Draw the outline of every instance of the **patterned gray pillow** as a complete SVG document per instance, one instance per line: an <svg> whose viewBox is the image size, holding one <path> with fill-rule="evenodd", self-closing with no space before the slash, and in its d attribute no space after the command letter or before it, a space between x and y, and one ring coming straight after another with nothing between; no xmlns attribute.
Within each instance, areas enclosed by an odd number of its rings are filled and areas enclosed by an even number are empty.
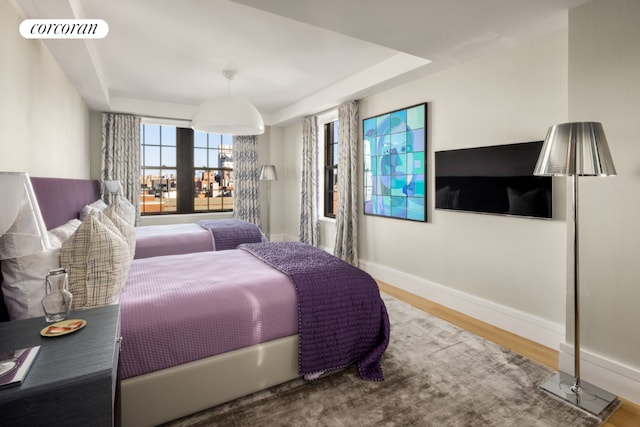
<svg viewBox="0 0 640 427"><path fill-rule="evenodd" d="M136 209L130 201L122 197L118 197L110 204L109 208L111 209L131 225L135 227L136 219Z"/></svg>
<svg viewBox="0 0 640 427"><path fill-rule="evenodd" d="M120 232L123 236L127 242L130 250L131 257L133 258L135 254L136 240L136 236L135 227L128 222L119 214L117 212L113 204L112 204L101 213L110 219Z"/></svg>
<svg viewBox="0 0 640 427"><path fill-rule="evenodd" d="M72 236L62 244L60 255L60 265L68 270L69 291L73 294L72 310L77 310L114 303L118 301L120 292L125 283L132 260L129 247L125 239L117 228L109 218L93 210L87 216L80 226Z"/></svg>

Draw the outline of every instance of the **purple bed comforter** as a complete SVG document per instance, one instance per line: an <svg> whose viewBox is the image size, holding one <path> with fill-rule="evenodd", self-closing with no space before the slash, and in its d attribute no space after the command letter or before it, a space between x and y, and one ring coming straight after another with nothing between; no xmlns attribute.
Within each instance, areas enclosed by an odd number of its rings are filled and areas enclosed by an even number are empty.
<svg viewBox="0 0 640 427"><path fill-rule="evenodd" d="M213 242L213 246L216 251L235 249L242 243L255 243L266 242L267 240L260 228L253 224L243 220L235 219L224 219L222 220L203 220L197 221L198 225L210 231Z"/></svg>
<svg viewBox="0 0 640 427"><path fill-rule="evenodd" d="M295 285L298 298L298 307L300 347L299 363L301 375L310 375L342 368L357 362L361 378L371 380L382 380L381 358L388 345L390 332L389 320L385 305L381 298L376 282L365 272L319 249L303 243L279 242L266 244L243 244L239 248L251 253L286 274Z"/></svg>
<svg viewBox="0 0 640 427"><path fill-rule="evenodd" d="M300 334L300 374L310 374L331 370L357 363L363 378L381 380L380 357L386 348L389 337L388 317L376 284L369 275L318 249L299 244L268 243L242 246L246 250L234 250L175 255L134 260L125 286L120 296L122 337L122 378L129 378L290 335Z"/></svg>
<svg viewBox="0 0 640 427"><path fill-rule="evenodd" d="M211 236L209 231L194 223L178 224L155 225L136 227L136 243L135 258L138 259L158 256L210 251L214 250Z"/></svg>
<svg viewBox="0 0 640 427"><path fill-rule="evenodd" d="M136 227L136 247L135 258L138 259L158 256L210 251L216 251L234 249L241 243L251 243L266 242L267 238L256 225L237 219L224 219L220 220L201 220L196 223L156 225Z"/></svg>
<svg viewBox="0 0 640 427"><path fill-rule="evenodd" d="M205 252L140 259L133 261L126 284L120 296L122 343L122 376L127 378L155 371L248 346L299 333L295 290L287 276L262 262L245 251L232 250L219 252Z"/></svg>

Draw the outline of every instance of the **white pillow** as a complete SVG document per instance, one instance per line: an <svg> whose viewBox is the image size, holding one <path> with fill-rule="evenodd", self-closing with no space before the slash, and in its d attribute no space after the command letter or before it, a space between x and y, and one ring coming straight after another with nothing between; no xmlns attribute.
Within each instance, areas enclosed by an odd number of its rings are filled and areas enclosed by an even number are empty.
<svg viewBox="0 0 640 427"><path fill-rule="evenodd" d="M60 268L60 250L63 241L67 239L80 225L80 220L72 220L48 232L51 248L42 252L17 258L2 261L2 291L5 303L11 320L16 320L44 316L41 302L45 295L45 278L49 270Z"/></svg>
<svg viewBox="0 0 640 427"><path fill-rule="evenodd" d="M89 212L96 211L102 212L102 211L108 207L108 206L105 202L100 199L99 199L88 205L85 205L80 213L79 217L81 221L85 221L83 220L88 216Z"/></svg>
<svg viewBox="0 0 640 427"><path fill-rule="evenodd" d="M97 212L91 211L74 234L62 244L60 255L60 265L68 270L69 290L73 295L72 309L76 310L109 304L117 302L121 290L127 277L132 260L127 242L111 220Z"/></svg>
<svg viewBox="0 0 640 427"><path fill-rule="evenodd" d="M52 236L53 236L59 240L60 244L65 241L77 230L81 223L81 221L77 219L72 219L66 223L49 231L50 241Z"/></svg>

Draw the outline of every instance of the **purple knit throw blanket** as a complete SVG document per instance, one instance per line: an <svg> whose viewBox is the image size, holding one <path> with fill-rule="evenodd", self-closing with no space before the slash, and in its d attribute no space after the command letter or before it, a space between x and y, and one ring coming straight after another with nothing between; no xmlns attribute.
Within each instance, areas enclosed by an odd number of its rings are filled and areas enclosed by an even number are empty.
<svg viewBox="0 0 640 427"><path fill-rule="evenodd" d="M381 358L388 345L390 333L388 314L376 283L369 274L319 249L303 243L283 242L274 242L263 244L244 244L239 247L288 275L297 290L299 318L299 370L302 375L318 373L338 369L357 363L361 378L369 380L383 380Z"/></svg>
<svg viewBox="0 0 640 427"><path fill-rule="evenodd" d="M255 225L246 221L237 219L224 219L222 220L203 220L197 221L198 225L209 230L212 236L214 250L217 251L235 249L242 243L258 243L263 242L263 235L259 228Z"/></svg>

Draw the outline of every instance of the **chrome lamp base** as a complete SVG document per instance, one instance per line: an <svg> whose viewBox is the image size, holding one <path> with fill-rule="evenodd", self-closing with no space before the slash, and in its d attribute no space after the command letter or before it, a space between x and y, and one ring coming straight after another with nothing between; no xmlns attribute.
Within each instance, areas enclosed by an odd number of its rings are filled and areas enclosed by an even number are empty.
<svg viewBox="0 0 640 427"><path fill-rule="evenodd" d="M573 388L575 381L574 377L563 372L559 372L539 386L544 390L588 412L598 416L613 402L618 398L616 396L598 387L583 381L580 382L580 390L574 393Z"/></svg>

